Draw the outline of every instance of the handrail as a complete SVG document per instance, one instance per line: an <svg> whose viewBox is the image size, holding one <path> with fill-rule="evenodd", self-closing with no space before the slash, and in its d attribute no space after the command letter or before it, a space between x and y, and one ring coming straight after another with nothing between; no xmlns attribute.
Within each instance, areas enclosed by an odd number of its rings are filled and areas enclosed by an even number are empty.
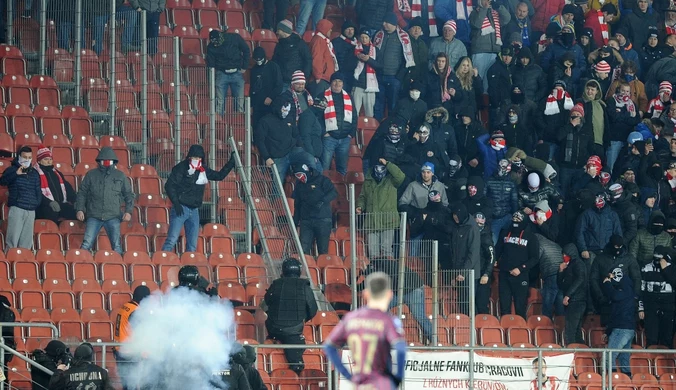
<svg viewBox="0 0 676 390"><path fill-rule="evenodd" d="M0 348L8 352L29 364L37 368L50 376L54 374L54 372L50 370L38 363L22 354L7 346L1 341L0 337Z"/></svg>

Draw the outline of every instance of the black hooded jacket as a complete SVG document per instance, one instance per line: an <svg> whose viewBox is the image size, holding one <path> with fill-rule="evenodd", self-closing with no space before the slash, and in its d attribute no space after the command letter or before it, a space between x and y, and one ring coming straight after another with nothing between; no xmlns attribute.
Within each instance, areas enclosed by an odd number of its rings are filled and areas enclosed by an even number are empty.
<svg viewBox="0 0 676 390"><path fill-rule="evenodd" d="M114 390L108 375L108 371L88 361L77 361L77 358L72 366L66 371L57 370L50 380L49 387L50 390L72 390L89 389Z"/></svg>
<svg viewBox="0 0 676 390"><path fill-rule="evenodd" d="M425 121L430 125L432 134L438 139L443 141L445 145L447 154L449 157L457 155L458 152L457 139L455 131L452 125L448 123L449 117L448 111L442 107L439 107L428 110L425 116ZM440 116L435 114L441 114Z"/></svg>
<svg viewBox="0 0 676 390"><path fill-rule="evenodd" d="M477 193L473 196L470 197L468 193L467 197L463 201L470 215L474 216L479 212L483 213L488 220L492 220L494 207L493 200L485 195L485 184L483 178L480 176L472 176L467 179L467 186L468 188L471 184L477 188Z"/></svg>
<svg viewBox="0 0 676 390"><path fill-rule="evenodd" d="M206 55L206 65L214 68L218 71L235 70L248 69L249 62L251 51L249 46L239 34L224 32L220 32L218 39L213 42L208 43Z"/></svg>
<svg viewBox="0 0 676 390"><path fill-rule="evenodd" d="M640 268L635 258L628 253L626 243L618 256L613 256L614 245L611 249L612 244L609 243L605 251L597 256L592 264L590 276L590 285L592 296L596 302L606 302L606 298L602 291L601 285L606 277L616 268L620 268L624 275L628 275L632 281L634 293L639 296L641 292L641 273Z"/></svg>
<svg viewBox="0 0 676 390"><path fill-rule="evenodd" d="M452 223L451 236L451 249L452 253L451 260L451 269L458 270L474 270L474 280L480 279L481 275L481 235L479 228L474 219L468 213L466 208L463 204L457 203L452 206L452 213L458 217L459 223Z"/></svg>
<svg viewBox="0 0 676 390"><path fill-rule="evenodd" d="M504 63L499 54L493 65L489 68L486 76L488 80L488 88L489 100L491 107L497 108L503 100L509 99L511 93L512 81L511 73L513 66Z"/></svg>
<svg viewBox="0 0 676 390"><path fill-rule="evenodd" d="M532 229L528 224L531 223L526 217L521 223L510 222L509 226L501 231L498 237L496 248L496 258L500 268L501 272L509 272L517 267L522 273L527 272L537 264L538 254L538 246L537 239Z"/></svg>
<svg viewBox="0 0 676 390"><path fill-rule="evenodd" d="M621 20L628 33L627 40L629 40L633 46L637 51L641 51L641 49L647 41L649 36L649 26L657 27L658 23L656 13L649 10L645 13L640 10L637 3L633 7L632 12L624 13ZM644 70L648 68L640 68Z"/></svg>
<svg viewBox="0 0 676 390"><path fill-rule="evenodd" d="M640 208L631 200L631 194L625 190L617 201L611 203L612 208L619 216L623 234L624 242L627 243L631 242L637 235L641 212Z"/></svg>
<svg viewBox="0 0 676 390"><path fill-rule="evenodd" d="M282 277L274 281L267 290L264 299L268 308L266 312L268 316L266 323L268 333L298 335L302 334L304 323L311 320L316 314L318 309L316 301L308 279L293 277Z"/></svg>
<svg viewBox="0 0 676 390"><path fill-rule="evenodd" d="M587 269L582 259L580 259L576 246L573 244L568 244L563 248L563 252L571 257L570 261L566 269L557 273L557 284L564 297L568 297L570 301L574 302L579 301L586 301L588 289L588 278Z"/></svg>
<svg viewBox="0 0 676 390"><path fill-rule="evenodd" d="M294 195L295 204L294 219L297 222L304 220L327 219L332 219L331 208L331 201L337 197L337 192L334 185L329 178L309 167L310 171L306 184L297 180Z"/></svg>
<svg viewBox="0 0 676 390"><path fill-rule="evenodd" d="M537 136L533 128L530 128L525 125L524 116L519 106L515 105L510 105L504 113L504 121L500 128L504 135L507 145L527 151L532 151ZM514 124L509 122L509 113L510 109L514 111L518 117L518 121Z"/></svg>
<svg viewBox="0 0 676 390"><path fill-rule="evenodd" d="M69 353L68 349L64 343L58 340L51 340L44 350L36 350L32 352L34 360L46 368L53 372L57 372L57 363L60 361L66 361L65 354ZM33 369L31 372L31 380L33 383L33 390L44 390L49 388L50 380L50 376L38 369Z"/></svg>
<svg viewBox="0 0 676 390"><path fill-rule="evenodd" d="M250 94L252 101L252 105L257 106L262 105L267 98L273 100L282 92L283 84L281 71L279 65L273 61L267 61L262 65L256 65L251 69L250 78Z"/></svg>
<svg viewBox="0 0 676 390"><path fill-rule="evenodd" d="M286 95L282 95L273 101L272 106L272 112L261 119L257 127L254 132L254 141L259 151L262 162L270 158L274 159L283 157L289 154L294 147L299 143L299 129L293 124L289 123L288 118L285 119L281 117L281 108L287 104L291 104L292 109L288 116L294 115L292 102Z"/></svg>
<svg viewBox="0 0 676 390"><path fill-rule="evenodd" d="M192 145L189 150L185 160L174 166L170 175L165 185L165 191L175 207L183 205L189 208L198 208L202 206L206 184L197 184L200 174L198 169L192 175L189 173L190 163L190 157L198 157L202 158L202 166L208 180L215 181L220 181L224 179L234 167L234 160L231 159L220 171L214 171L206 166L204 148L200 145Z"/></svg>
<svg viewBox="0 0 676 390"><path fill-rule="evenodd" d="M282 78L285 83L290 83L294 71L301 70L305 74L306 78L310 76L312 69L312 59L309 47L298 34L293 33L287 38L280 39L275 48L272 60L278 64L281 70Z"/></svg>
<svg viewBox="0 0 676 390"><path fill-rule="evenodd" d="M520 86L527 99L534 102L539 102L547 96L548 87L546 74L540 66L536 64L534 56L529 48L525 47L518 52L516 63L512 68L512 84ZM530 58L528 65L523 66L520 61L521 58Z"/></svg>
<svg viewBox="0 0 676 390"><path fill-rule="evenodd" d="M236 363L240 364L244 371L251 389L252 390L266 390L266 387L260 374L255 365L257 357L255 349L250 345L244 345L242 353L236 354L234 359Z"/></svg>
<svg viewBox="0 0 676 390"><path fill-rule="evenodd" d="M468 125L464 125L461 120L455 130L457 138L458 152L460 155L464 164L473 159L478 159L479 150L475 139L487 133L486 129L484 129L480 122L476 120L474 120Z"/></svg>

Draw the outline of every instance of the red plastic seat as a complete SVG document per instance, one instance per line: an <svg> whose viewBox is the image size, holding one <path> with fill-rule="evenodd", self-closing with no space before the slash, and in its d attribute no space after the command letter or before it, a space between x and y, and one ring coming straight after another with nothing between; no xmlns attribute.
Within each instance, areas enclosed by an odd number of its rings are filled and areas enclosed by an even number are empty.
<svg viewBox="0 0 676 390"><path fill-rule="evenodd" d="M26 62L21 50L15 46L5 45L0 46L0 72L5 75L26 75ZM35 21L24 21L24 23L19 22L16 26L20 30L27 29L23 31L32 31L31 27L35 27ZM29 36L36 36L34 29L32 34L23 35L19 34L19 39Z"/></svg>
<svg viewBox="0 0 676 390"><path fill-rule="evenodd" d="M7 103L14 104L18 104L33 105L33 92L28 81L25 76L13 74L15 75L6 75L2 79L2 85L6 90L8 100Z"/></svg>
<svg viewBox="0 0 676 390"><path fill-rule="evenodd" d="M33 75L30 80L30 87L35 90L35 99L37 104L52 106L61 106L61 97L60 90L56 82L52 77L44 75Z"/></svg>
<svg viewBox="0 0 676 390"><path fill-rule="evenodd" d="M63 82L70 83L74 82L74 72L75 64L74 57L66 50L57 48L53 48L47 50L47 62L49 70L56 82Z"/></svg>
<svg viewBox="0 0 676 390"><path fill-rule="evenodd" d="M182 25L183 26L178 26L173 30L174 36L179 37L180 46L182 54L190 54L203 55L202 48L202 42L196 29L192 26Z"/></svg>

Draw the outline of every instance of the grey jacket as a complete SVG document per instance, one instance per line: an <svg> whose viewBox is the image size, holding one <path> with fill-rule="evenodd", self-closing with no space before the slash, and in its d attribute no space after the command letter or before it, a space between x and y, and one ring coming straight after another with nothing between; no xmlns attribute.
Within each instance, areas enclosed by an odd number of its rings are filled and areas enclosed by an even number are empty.
<svg viewBox="0 0 676 390"><path fill-rule="evenodd" d="M429 192L433 190L439 191L442 198L442 204L447 207L449 203L445 189L445 185L434 176L431 186L427 186L422 183L420 176L419 175L418 180L409 183L401 197L399 203L400 210L404 211L409 206L418 209L424 209L427 205L429 198Z"/></svg>
<svg viewBox="0 0 676 390"><path fill-rule="evenodd" d="M94 218L106 221L115 218L121 218L121 205L125 205L125 213L132 213L134 206L134 195L128 180L124 174L113 166L106 168L100 166L91 170L87 173L80 186L75 206L76 211L83 211L87 218ZM116 164L118 160L113 150L108 147L103 147L97 157L97 162L101 160L114 160Z"/></svg>
<svg viewBox="0 0 676 390"><path fill-rule="evenodd" d="M431 71L437 55L442 52L446 54L448 58L449 65L453 68L462 57L467 56L467 50L463 42L455 38L450 42L445 41L443 37L438 37L431 40L428 55L428 59L429 57L428 66Z"/></svg>
<svg viewBox="0 0 676 390"><path fill-rule="evenodd" d="M136 9L140 8L147 11L152 12L159 12L163 11L166 7L166 0L129 0L132 8Z"/></svg>
<svg viewBox="0 0 676 390"><path fill-rule="evenodd" d="M481 29L484 19L488 16L488 20L494 28L494 24L492 16L487 14L488 8L480 8L474 8L469 18L471 29L471 51L473 54L482 53L497 53L501 50L501 45L496 44L496 36L495 32L485 35L481 35ZM499 16L503 43L507 43L506 29L505 28L511 19L511 15L505 7L501 5L496 11L498 12Z"/></svg>

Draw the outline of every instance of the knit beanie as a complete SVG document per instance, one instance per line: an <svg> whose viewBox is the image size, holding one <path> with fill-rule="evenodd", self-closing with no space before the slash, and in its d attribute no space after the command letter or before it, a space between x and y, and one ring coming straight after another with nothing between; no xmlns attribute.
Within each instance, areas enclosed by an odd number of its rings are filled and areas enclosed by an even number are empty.
<svg viewBox="0 0 676 390"><path fill-rule="evenodd" d="M572 117L574 113L578 113L580 116L584 116L585 114L584 108L582 104L581 103L577 103L570 111L570 114Z"/></svg>
<svg viewBox="0 0 676 390"><path fill-rule="evenodd" d="M603 73L609 73L611 70L611 68L609 64L605 61L599 61L595 66L595 68L596 72Z"/></svg>
<svg viewBox="0 0 676 390"><path fill-rule="evenodd" d="M45 158L53 158L52 153L49 148L43 145L40 145L38 150L37 153L37 160L38 162Z"/></svg>
<svg viewBox="0 0 676 390"><path fill-rule="evenodd" d="M450 20L446 22L445 22L443 26L443 29L450 28L455 34L457 31L457 25L455 20Z"/></svg>
<svg viewBox="0 0 676 390"><path fill-rule="evenodd" d="M304 82L302 83L306 82L305 74L302 71L298 70L299 71L295 71L292 75L291 84L299 83Z"/></svg>
<svg viewBox="0 0 676 390"><path fill-rule="evenodd" d="M292 22L287 19L280 21L277 26L277 30L280 30L288 34L292 34L293 32L293 26Z"/></svg>

